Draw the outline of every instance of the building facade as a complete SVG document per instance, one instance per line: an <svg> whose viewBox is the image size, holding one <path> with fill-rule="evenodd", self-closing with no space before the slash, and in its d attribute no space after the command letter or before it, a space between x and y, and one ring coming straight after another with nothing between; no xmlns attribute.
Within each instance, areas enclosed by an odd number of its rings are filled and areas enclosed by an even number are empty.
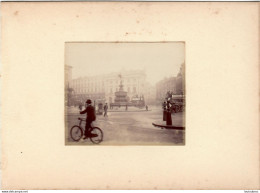
<svg viewBox="0 0 260 193"><path fill-rule="evenodd" d="M144 90L145 102L150 105L153 104L157 103L156 102L156 87L147 82L146 82Z"/></svg>
<svg viewBox="0 0 260 193"><path fill-rule="evenodd" d="M185 70L184 63L183 63L180 68L179 72L176 79L176 94L185 94Z"/></svg>
<svg viewBox="0 0 260 193"><path fill-rule="evenodd" d="M156 99L157 101L161 101L165 99L166 93L169 91L174 94L178 95L183 94L185 94L185 63L181 64L180 69L176 77L165 78L157 83L156 86Z"/></svg>
<svg viewBox="0 0 260 193"><path fill-rule="evenodd" d="M72 66L66 65L65 66L65 82L66 88L69 87L70 82L71 84L72 78Z"/></svg>
<svg viewBox="0 0 260 193"><path fill-rule="evenodd" d="M169 91L173 93L176 93L176 77L168 77L170 78L165 78L157 83L156 86L156 99L160 101L164 100L167 92Z"/></svg>
<svg viewBox="0 0 260 193"><path fill-rule="evenodd" d="M137 70L133 71L120 71L115 73L111 73L107 74L88 77L83 77L71 80L71 86L74 91L74 98L78 101L82 102L89 98L93 100L105 102L109 104L114 102L115 96L115 92L119 90L119 84L122 79L123 88L127 93L128 98L129 102L134 96L138 96L145 95L144 91L145 85L146 73L142 70Z"/></svg>
<svg viewBox="0 0 260 193"><path fill-rule="evenodd" d="M68 65L65 65L65 104L67 105L71 105L72 101L71 101L73 93L73 90L70 85L72 81L72 67Z"/></svg>

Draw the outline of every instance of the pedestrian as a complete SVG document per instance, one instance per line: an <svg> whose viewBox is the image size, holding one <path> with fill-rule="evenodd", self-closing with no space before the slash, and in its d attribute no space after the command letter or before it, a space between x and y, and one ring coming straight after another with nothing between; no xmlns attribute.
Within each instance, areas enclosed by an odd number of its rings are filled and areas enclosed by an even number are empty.
<svg viewBox="0 0 260 193"><path fill-rule="evenodd" d="M104 117L107 116L108 116L107 113L108 107L107 102L104 107Z"/></svg>
<svg viewBox="0 0 260 193"><path fill-rule="evenodd" d="M94 137L97 135L95 134L91 134L89 131L91 127L91 123L96 120L95 110L93 106L91 104L92 102L89 98L86 102L85 106L85 110L84 111L80 111L80 114L85 114L86 112L87 117L86 117L85 134L86 135L82 138L85 139L89 137Z"/></svg>
<svg viewBox="0 0 260 193"><path fill-rule="evenodd" d="M128 105L126 105L126 110L125 108L126 112L128 109Z"/></svg>
<svg viewBox="0 0 260 193"><path fill-rule="evenodd" d="M148 106L146 104L146 111L148 111Z"/></svg>
<svg viewBox="0 0 260 193"><path fill-rule="evenodd" d="M163 121L166 121L167 113L167 106L165 100L163 103Z"/></svg>
<svg viewBox="0 0 260 193"><path fill-rule="evenodd" d="M81 102L79 105L79 108L81 111L83 106Z"/></svg>
<svg viewBox="0 0 260 193"><path fill-rule="evenodd" d="M169 99L167 102L166 109L167 107L167 110L166 113L167 111L166 116L166 125L172 125L171 110L171 104Z"/></svg>

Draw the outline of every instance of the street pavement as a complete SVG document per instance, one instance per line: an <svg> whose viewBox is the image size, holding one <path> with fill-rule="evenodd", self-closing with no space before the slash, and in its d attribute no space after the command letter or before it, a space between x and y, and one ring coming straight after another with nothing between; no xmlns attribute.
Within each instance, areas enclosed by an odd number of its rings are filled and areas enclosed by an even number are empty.
<svg viewBox="0 0 260 193"><path fill-rule="evenodd" d="M96 121L93 122L93 126L96 126L102 129L104 136L103 141L98 145L184 145L185 141L185 131L180 130L164 129L158 128L153 126L152 123L164 124L165 126L166 123L162 121L162 109L159 107L153 106L155 107L149 107L149 111L143 110L136 108L129 111L113 111L108 112L108 117L104 117L103 115L97 115ZM78 110L74 110L66 113L66 134L65 138L67 145L93 145L90 139L84 140L77 142L73 141L70 137L69 133L71 126L79 124L78 117L85 118L87 115L80 115ZM172 122L174 126L185 126L184 120L185 112L180 112L178 113L172 113ZM85 122L84 122L82 126L85 127Z"/></svg>

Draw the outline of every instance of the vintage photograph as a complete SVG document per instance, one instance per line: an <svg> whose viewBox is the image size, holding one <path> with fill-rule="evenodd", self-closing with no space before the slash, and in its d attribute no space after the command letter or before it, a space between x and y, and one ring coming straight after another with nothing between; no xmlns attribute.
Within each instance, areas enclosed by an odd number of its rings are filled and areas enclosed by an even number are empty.
<svg viewBox="0 0 260 193"><path fill-rule="evenodd" d="M185 145L185 42L65 42L65 145L178 145Z"/></svg>

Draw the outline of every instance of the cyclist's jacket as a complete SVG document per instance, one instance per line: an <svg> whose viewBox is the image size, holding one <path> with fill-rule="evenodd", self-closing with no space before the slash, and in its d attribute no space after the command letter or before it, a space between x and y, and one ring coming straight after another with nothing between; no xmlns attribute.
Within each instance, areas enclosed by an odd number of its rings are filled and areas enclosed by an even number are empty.
<svg viewBox="0 0 260 193"><path fill-rule="evenodd" d="M95 115L95 111L93 106L89 105L85 110L80 112L80 114L84 114L87 113L87 115L86 120L89 121L95 121L96 117Z"/></svg>

